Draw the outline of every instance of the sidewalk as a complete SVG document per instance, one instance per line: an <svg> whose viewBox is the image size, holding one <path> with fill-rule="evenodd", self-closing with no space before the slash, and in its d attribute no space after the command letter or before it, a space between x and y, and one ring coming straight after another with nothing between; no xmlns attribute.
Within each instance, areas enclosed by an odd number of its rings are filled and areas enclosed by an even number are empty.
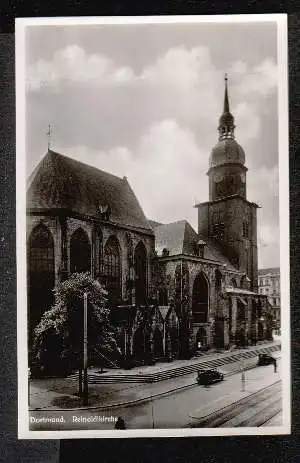
<svg viewBox="0 0 300 463"><path fill-rule="evenodd" d="M81 402L81 398L76 395L78 383L75 379L70 377L65 378L36 379L31 381L30 386L30 410L54 410L97 409L105 409L135 404L140 403L165 394L178 391L184 388L191 387L196 383L196 374L194 372L189 374L184 375L158 382L145 384L135 383L125 383L117 382L114 384L97 384L89 385L89 406L82 407ZM240 360L218 366L218 369L226 375L233 374L240 370L241 366ZM212 363L211 368L213 368L214 361L223 357L221 353L215 353L208 355L204 355L203 359L207 364L207 360ZM243 361L243 368L247 369L255 366L258 358L254 357ZM174 368L176 361L172 365L163 363L150 367L140 367L142 371L146 369L152 368L156 371L160 368L166 369L167 366ZM269 343L256 347L267 348L277 344L276 343ZM247 349L235 350L231 354L243 354ZM185 362L194 363L195 359L188 361L182 361L177 363ZM280 357L280 350L275 355ZM116 378L119 371L120 370L116 370ZM224 355L224 360L228 356ZM208 364L205 368L209 368ZM199 364L199 357L197 361Z"/></svg>

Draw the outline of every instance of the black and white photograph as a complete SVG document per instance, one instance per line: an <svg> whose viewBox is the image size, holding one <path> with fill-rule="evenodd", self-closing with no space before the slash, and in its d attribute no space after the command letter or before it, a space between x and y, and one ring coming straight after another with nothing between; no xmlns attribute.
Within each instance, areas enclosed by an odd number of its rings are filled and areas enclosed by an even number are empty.
<svg viewBox="0 0 300 463"><path fill-rule="evenodd" d="M288 155L287 15L267 15L55 18L16 19L17 189L18 406L19 438L32 439L108 437L131 437L290 434L290 349Z"/></svg>

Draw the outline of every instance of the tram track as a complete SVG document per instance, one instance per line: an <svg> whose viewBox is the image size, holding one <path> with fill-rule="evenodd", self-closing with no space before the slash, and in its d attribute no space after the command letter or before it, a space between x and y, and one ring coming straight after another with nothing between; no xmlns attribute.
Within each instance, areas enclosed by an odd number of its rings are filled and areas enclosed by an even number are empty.
<svg viewBox="0 0 300 463"><path fill-rule="evenodd" d="M282 407L281 398L281 379L271 385L266 387L247 396L205 416L198 418L193 418L195 423L190 423L187 427L198 428L233 427L241 427L245 426L252 427L264 426L268 422L275 416L280 413Z"/></svg>

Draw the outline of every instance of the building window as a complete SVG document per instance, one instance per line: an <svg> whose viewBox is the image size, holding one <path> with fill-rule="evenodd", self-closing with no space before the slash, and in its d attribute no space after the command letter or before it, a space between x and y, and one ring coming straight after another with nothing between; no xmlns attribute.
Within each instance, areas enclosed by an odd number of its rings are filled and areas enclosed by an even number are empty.
<svg viewBox="0 0 300 463"><path fill-rule="evenodd" d="M208 319L209 290L208 281L206 275L202 272L200 272L195 279L193 287L192 298L192 307L193 317L194 323L206 323Z"/></svg>
<svg viewBox="0 0 300 463"><path fill-rule="evenodd" d="M213 224L213 237L223 240L224 239L225 231L225 227L224 223L217 223Z"/></svg>
<svg viewBox="0 0 300 463"><path fill-rule="evenodd" d="M50 308L53 302L53 289L55 281L54 241L52 235L47 227L40 223L32 232L29 238L28 261L28 312L30 332L36 326L44 312ZM30 344L32 341L30 333Z"/></svg>
<svg viewBox="0 0 300 463"><path fill-rule="evenodd" d="M167 306L168 304L168 293L166 288L159 288L158 293L158 302L159 306Z"/></svg>
<svg viewBox="0 0 300 463"><path fill-rule="evenodd" d="M119 244L117 238L113 236L111 236L106 243L103 256L102 277L103 282L109 294L109 299L111 303L117 303L121 296L121 292L120 281L121 274L120 257Z"/></svg>
<svg viewBox="0 0 300 463"><path fill-rule="evenodd" d="M136 304L141 305L145 305L147 297L147 252L145 246L142 242L139 242L135 249L134 254L135 281L135 288Z"/></svg>
<svg viewBox="0 0 300 463"><path fill-rule="evenodd" d="M30 238L30 272L54 272L54 246L52 237L50 233L47 228L40 224L33 232Z"/></svg>
<svg viewBox="0 0 300 463"><path fill-rule="evenodd" d="M243 224L243 237L248 239L249 237L249 223L246 221L244 221Z"/></svg>
<svg viewBox="0 0 300 463"><path fill-rule="evenodd" d="M82 228L78 228L72 235L70 241L70 269L72 273L91 272L91 249L89 239L86 233Z"/></svg>

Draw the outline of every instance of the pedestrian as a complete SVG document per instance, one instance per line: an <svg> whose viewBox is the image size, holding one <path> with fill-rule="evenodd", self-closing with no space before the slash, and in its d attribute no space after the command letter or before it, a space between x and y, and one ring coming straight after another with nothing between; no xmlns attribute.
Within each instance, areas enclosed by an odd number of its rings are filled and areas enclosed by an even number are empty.
<svg viewBox="0 0 300 463"><path fill-rule="evenodd" d="M277 362L275 358L273 364L274 362L274 373L278 372L277 371Z"/></svg>
<svg viewBox="0 0 300 463"><path fill-rule="evenodd" d="M115 424L115 429L126 429L124 420L120 417L119 416Z"/></svg>

